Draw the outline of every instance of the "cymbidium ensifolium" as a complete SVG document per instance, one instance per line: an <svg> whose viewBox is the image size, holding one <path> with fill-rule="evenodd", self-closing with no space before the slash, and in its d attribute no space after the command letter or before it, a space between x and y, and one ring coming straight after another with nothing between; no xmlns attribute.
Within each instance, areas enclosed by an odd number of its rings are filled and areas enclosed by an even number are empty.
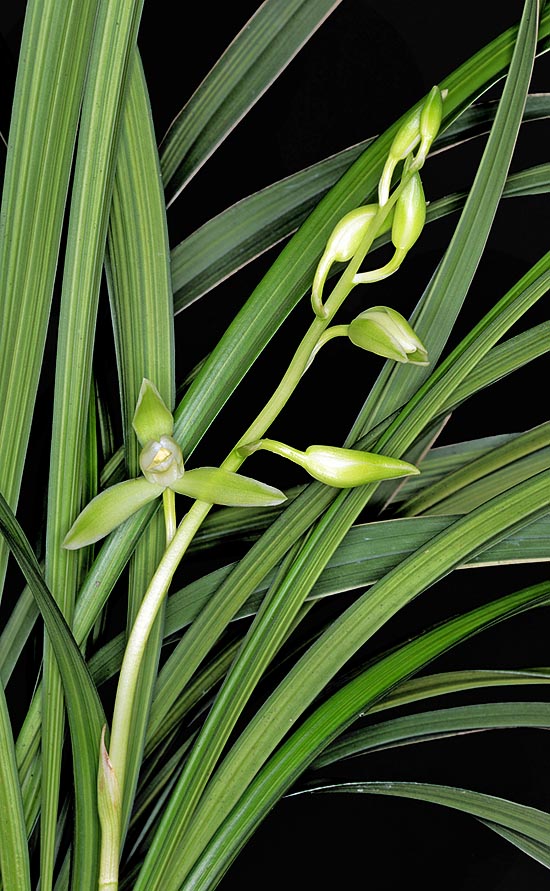
<svg viewBox="0 0 550 891"><path fill-rule="evenodd" d="M133 421L133 426L141 446L140 465L143 476L116 484L97 495L82 511L67 534L63 543L65 548L75 549L97 542L146 504L160 497L167 488L196 500L227 506L267 506L280 504L287 499L283 492L258 480L216 467L202 467L185 471L181 449L173 437L173 417L153 383L144 378Z"/></svg>

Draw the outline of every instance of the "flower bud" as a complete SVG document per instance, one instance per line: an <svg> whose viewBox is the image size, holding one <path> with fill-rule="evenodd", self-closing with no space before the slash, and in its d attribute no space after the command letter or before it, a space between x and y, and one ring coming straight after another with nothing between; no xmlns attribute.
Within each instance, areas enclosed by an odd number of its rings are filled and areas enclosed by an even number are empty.
<svg viewBox="0 0 550 891"><path fill-rule="evenodd" d="M416 467L406 462L373 453L327 446L314 445L307 448L302 459L298 462L314 478L328 485L340 488L345 488L363 485L370 482L411 475L420 473Z"/></svg>
<svg viewBox="0 0 550 891"><path fill-rule="evenodd" d="M395 458L357 450L320 445L309 446L304 452L274 440L264 439L239 447L238 451L243 457L260 449L266 450L286 458L299 465L313 477L326 485L338 488L350 488L372 482L416 474L421 472L413 465Z"/></svg>
<svg viewBox="0 0 550 891"><path fill-rule="evenodd" d="M415 163L420 168L425 160L431 146L439 131L443 114L443 99L441 91L438 86L433 86L421 109L420 122L420 131L421 141L419 149L416 156Z"/></svg>
<svg viewBox="0 0 550 891"><path fill-rule="evenodd" d="M182 477L184 472L184 463L180 447L171 436L164 435L157 440L150 440L142 450L139 459L141 469L145 477L149 482L168 487Z"/></svg>
<svg viewBox="0 0 550 891"><path fill-rule="evenodd" d="M426 217L426 203L419 173L414 173L400 195L396 203L392 227L392 241L397 250L407 252L415 243L422 231Z"/></svg>
<svg viewBox="0 0 550 891"><path fill-rule="evenodd" d="M443 112L443 92L435 85L431 90L422 104L409 113L393 139L379 183L379 206L384 206L388 200L392 176L398 162L409 157L416 147L421 144L413 162L415 170L422 167L432 143L440 128Z"/></svg>
<svg viewBox="0 0 550 891"><path fill-rule="evenodd" d="M388 156L379 183L379 206L384 206L388 200L393 173L398 162L407 158L421 140L420 130L421 108L417 108L409 114L399 129L391 145Z"/></svg>
<svg viewBox="0 0 550 891"><path fill-rule="evenodd" d="M317 267L312 288L312 304L317 316L324 317L322 302L322 292L329 271L334 262L345 262L350 260L360 245L378 209L377 205L373 204L359 207L351 211L341 218L328 239L326 247Z"/></svg>
<svg viewBox="0 0 550 891"><path fill-rule="evenodd" d="M427 350L405 318L396 310L383 306L375 306L363 312L352 321L348 327L348 336L354 344L377 355L403 363L409 363L417 365L429 365Z"/></svg>

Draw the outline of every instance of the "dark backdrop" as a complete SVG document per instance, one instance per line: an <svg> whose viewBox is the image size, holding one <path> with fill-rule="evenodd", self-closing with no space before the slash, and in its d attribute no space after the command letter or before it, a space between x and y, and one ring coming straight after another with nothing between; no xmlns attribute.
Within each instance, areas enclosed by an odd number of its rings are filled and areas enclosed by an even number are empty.
<svg viewBox="0 0 550 891"><path fill-rule="evenodd" d="M253 191L382 130L433 85L521 15L521 2L441 4L431 0L345 0L169 210L170 243L174 244L214 214ZM267 884L289 888L369 887L371 883L390 889L416 883L427 889L543 889L549 880L546 871L471 818L427 804L390 799L340 795L289 798L280 803L258 831L222 883L223 891L248 891ZM546 734L541 731L511 731L471 735L358 759L331 772L334 778L419 780L460 785L548 809L550 801ZM243 0L235 4L152 3L146 0L140 42L159 141L175 114L258 4ZM547 249L549 201L544 197L504 203L498 214L490 241L457 330L460 335ZM456 413L442 433L440 444L527 428L547 419L547 364L540 363L495 387ZM406 610L377 641L380 649L460 609L548 577L544 565L455 573ZM301 446L322 436L342 440L370 384L361 367L349 363L343 376L335 376L334 363L321 363L315 383L304 387L283 420ZM547 613L539 611L479 637L436 663L438 667L521 667L547 664ZM241 272L176 320L177 351L186 368L202 357L214 331L222 331L278 252L277 248ZM397 278L379 285L374 302L392 304L406 313L412 309L443 250L455 222L454 217L426 230ZM453 152L453 163L443 156L429 163L423 176L428 199L468 186L482 149L481 140ZM6 132L23 5L9 0L0 13L3 39L1 129ZM241 430L248 404L258 391L258 375L205 440L201 459L220 459L226 438ZM547 160L548 124L529 124L520 140L512 169ZM549 58L537 61L532 88L546 92L550 84ZM299 310L289 324L289 344L303 319ZM544 318L543 306L529 315L529 325ZM517 693L518 698L543 698L527 688ZM330 397L321 405L317 396L321 390ZM267 367L259 377L269 384Z"/></svg>

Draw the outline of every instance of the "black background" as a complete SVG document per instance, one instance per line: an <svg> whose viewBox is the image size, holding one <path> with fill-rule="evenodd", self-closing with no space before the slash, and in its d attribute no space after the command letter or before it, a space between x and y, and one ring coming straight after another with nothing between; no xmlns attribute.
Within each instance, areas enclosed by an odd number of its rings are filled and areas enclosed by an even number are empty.
<svg viewBox="0 0 550 891"><path fill-rule="evenodd" d="M381 131L431 87L521 16L521 2L441 4L427 0L407 4L396 0L344 0L274 85L262 98L168 212L172 246L213 215L254 190ZM548 872L469 817L428 804L368 796L329 795L288 798L276 806L222 882L223 891L281 884L291 891L306 886L354 888L375 884L390 889L416 883L427 889L543 889L548 883ZM331 772L334 778L418 780L454 784L549 809L548 736L542 731L509 731L465 736L358 759ZM146 1L139 39L159 141L182 105L235 34L258 6L255 2L217 5ZM549 200L542 197L503 202L453 342L548 248ZM347 355L320 363L316 382L303 388L281 422L299 448L314 440L341 441L352 422L378 366L366 370ZM547 363L540 361L457 411L441 435L441 443L524 429L547 420ZM460 610L548 577L545 565L455 573L405 610L375 642L380 649ZM525 667L548 664L547 612L539 611L482 635L439 661L434 669L469 667ZM241 272L176 320L176 350L182 369L200 359L217 331L221 332L277 254L278 247ZM412 309L443 251L456 220L451 217L425 232L397 277L379 285L375 302L391 304L406 314ZM479 140L429 162L423 178L428 199L469 186L484 143ZM204 461L225 449L225 439L241 428L249 404L269 381L269 367L244 387L244 396L220 418L201 448ZM20 4L9 2L0 13L4 43L1 127L5 134L21 23ZM548 160L548 124L529 124L520 138L512 169ZM536 62L532 89L546 92L550 85L550 60L545 56ZM544 699L544 691L524 688L510 697ZM289 324L289 343L303 319L299 309ZM525 322L530 325L546 317L543 304ZM285 473L276 462L268 464L271 474ZM272 479L275 484L291 484L299 478Z"/></svg>

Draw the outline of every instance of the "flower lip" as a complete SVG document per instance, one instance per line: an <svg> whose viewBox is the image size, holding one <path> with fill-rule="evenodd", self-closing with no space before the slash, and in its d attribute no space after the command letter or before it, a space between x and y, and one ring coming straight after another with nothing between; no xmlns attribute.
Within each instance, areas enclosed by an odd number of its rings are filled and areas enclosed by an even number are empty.
<svg viewBox="0 0 550 891"><path fill-rule="evenodd" d="M184 472L184 464L181 450L178 444L171 436L163 435L157 440L151 440L144 447L140 455L140 468L148 481L168 487L182 477Z"/></svg>

